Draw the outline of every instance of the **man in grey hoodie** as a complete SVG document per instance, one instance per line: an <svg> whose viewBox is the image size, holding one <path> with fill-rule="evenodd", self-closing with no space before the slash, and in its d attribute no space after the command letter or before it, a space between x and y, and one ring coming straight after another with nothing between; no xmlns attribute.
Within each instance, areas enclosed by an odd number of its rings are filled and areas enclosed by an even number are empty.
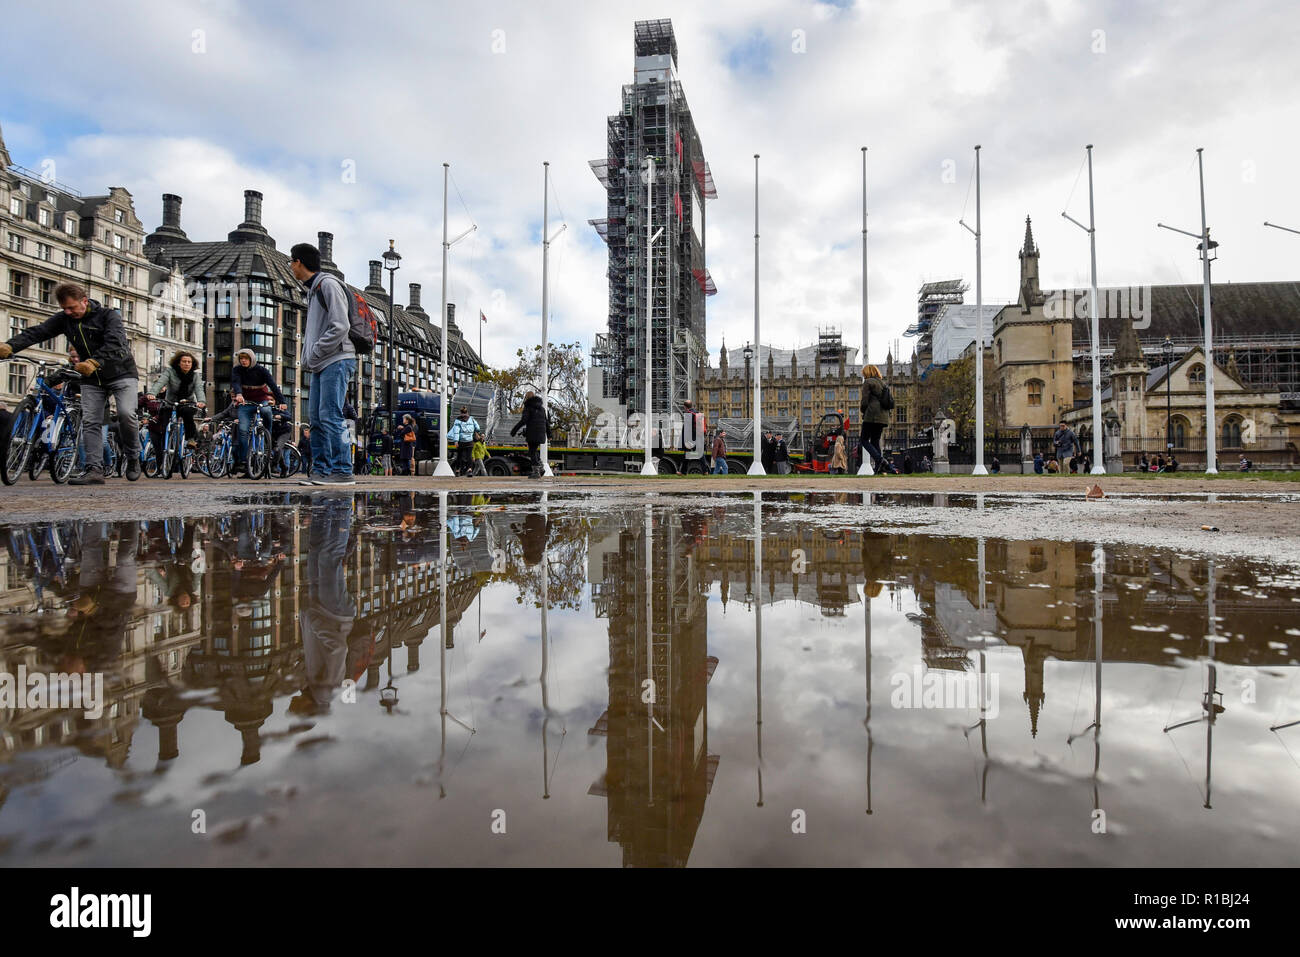
<svg viewBox="0 0 1300 957"><path fill-rule="evenodd" d="M291 247L290 266L296 278L306 286L307 310L300 363L302 372L311 376L308 415L311 432L311 458L314 472L301 484L324 485L353 485L353 457L345 440L343 410L347 387L356 367L356 352L349 337L349 292L340 281L321 272L319 250L310 244L301 243Z"/></svg>

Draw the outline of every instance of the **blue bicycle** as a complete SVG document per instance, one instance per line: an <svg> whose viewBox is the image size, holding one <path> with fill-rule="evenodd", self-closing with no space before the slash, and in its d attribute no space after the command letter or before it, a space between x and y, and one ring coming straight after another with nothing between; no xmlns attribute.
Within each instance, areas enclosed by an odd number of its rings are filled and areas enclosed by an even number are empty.
<svg viewBox="0 0 1300 957"><path fill-rule="evenodd" d="M193 404L188 402L176 403L165 402L161 404L160 414L168 416L168 423L165 430L163 447L159 452L158 472L165 479L170 479L175 472L179 472L182 479L188 478L192 470L194 462L194 451L184 439L184 427L179 412L181 406L193 408Z"/></svg>
<svg viewBox="0 0 1300 957"><path fill-rule="evenodd" d="M61 390L56 390L54 386L82 378L75 370L62 366L47 374L47 363L41 363L33 384L14 412L9 435L5 439L0 460L0 479L6 485L14 485L26 468L33 480L49 464L52 479L59 484L67 483L76 465L81 414L79 404L66 400ZM47 403L53 410L47 412Z"/></svg>

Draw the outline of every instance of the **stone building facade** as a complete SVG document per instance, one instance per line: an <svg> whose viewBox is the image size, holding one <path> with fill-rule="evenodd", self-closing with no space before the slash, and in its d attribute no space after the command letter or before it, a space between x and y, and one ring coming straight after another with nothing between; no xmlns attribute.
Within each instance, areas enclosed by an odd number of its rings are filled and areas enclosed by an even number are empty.
<svg viewBox="0 0 1300 957"><path fill-rule="evenodd" d="M14 164L0 134L0 264L4 282L0 287L0 342L43 321L59 309L53 290L62 282L76 282L87 288L91 298L121 312L142 377L178 348L202 349L202 328L188 316L182 298L174 298L182 280L178 271L152 264L144 254L144 228L135 211L131 194L123 187L113 187L104 195L86 196L52 178L50 167L42 174ZM63 337L26 350L0 368L0 402L11 408L29 389L40 362L66 362L68 342Z"/></svg>
<svg viewBox="0 0 1300 957"><path fill-rule="evenodd" d="M298 364L305 319L303 288L290 271L288 258L262 223L263 194L254 190L244 190L244 220L222 241L192 242L180 226L181 196L163 195L163 223L144 242L149 260L161 269L178 268L183 274L191 305L201 314L207 332L204 367L214 409L224 408L230 400L230 384L237 351L251 348L261 363L273 371L292 408L295 420L305 421L310 387ZM363 289L349 284L333 259L333 234L322 231L316 235L323 270L344 281L350 291L364 298L380 323L379 340L372 355L360 357L351 399L364 420L382 401L389 366L387 321L392 313L394 391L438 390L440 381L441 332L421 305L420 283L409 283L409 304L390 309L379 259L369 262L369 281ZM455 325L453 307L448 304L452 319L449 329L450 375L449 393L478 373L479 358Z"/></svg>
<svg viewBox="0 0 1300 957"><path fill-rule="evenodd" d="M863 379L856 349L842 346L835 335L832 342L791 350L761 345L750 360L745 359L743 349L728 349L723 343L717 368L705 365L698 369L695 392L697 409L705 414L710 423L721 417L745 418L752 415L753 374L761 370L763 418L795 418L808 440L824 414L842 410L856 431L860 424L859 404ZM894 420L881 437L887 448L899 448L929 423L920 418L916 387L918 380L914 364L895 364L891 355L881 369L895 399Z"/></svg>

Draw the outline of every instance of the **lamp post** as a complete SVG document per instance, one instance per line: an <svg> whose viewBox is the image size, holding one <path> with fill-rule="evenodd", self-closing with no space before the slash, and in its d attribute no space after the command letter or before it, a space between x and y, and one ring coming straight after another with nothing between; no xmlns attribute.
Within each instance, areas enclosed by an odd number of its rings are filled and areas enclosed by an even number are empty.
<svg viewBox="0 0 1300 957"><path fill-rule="evenodd" d="M1166 442L1167 452L1171 457L1173 448L1172 437L1171 414L1171 389L1173 344L1170 336L1165 336L1163 348L1166 363L1167 422L1166 427Z"/></svg>
<svg viewBox="0 0 1300 957"><path fill-rule="evenodd" d="M761 458L761 419L762 415L761 394L761 369L756 367L754 373L752 422L753 436L753 457L747 475L766 475ZM755 259L754 274L754 347L761 353L760 313L759 308L759 233L758 176L759 154L754 154L755 169L754 218L754 255Z"/></svg>
<svg viewBox="0 0 1300 957"><path fill-rule="evenodd" d="M1063 211L1062 216L1089 234L1091 259L1089 311L1092 343L1091 358L1092 380L1092 430L1094 438L1093 449L1094 463L1090 473L1097 475L1105 474L1104 455L1097 456L1097 439L1103 435L1100 392L1099 314L1098 305L1096 251L1096 234L1093 189L1092 156L1093 145L1089 144L1086 148L1089 179L1089 223L1086 227Z"/></svg>
<svg viewBox="0 0 1300 957"><path fill-rule="evenodd" d="M395 358L394 348L395 304L394 291L395 273L400 267L401 256L395 251L394 240L390 239L390 247L382 256L384 267L389 273L389 309L386 351L386 359L385 406L391 423L395 408L393 391Z"/></svg>
<svg viewBox="0 0 1300 957"><path fill-rule="evenodd" d="M1215 365L1212 335L1211 282L1211 262L1216 258L1212 253L1219 244L1210 240L1206 215L1203 167L1203 149L1198 147L1197 152L1200 191L1201 221L1201 231L1196 233L1157 223L1158 228L1165 228L1200 240L1197 247L1203 262L1203 327L1205 362L1206 412L1206 474L1217 474L1214 374Z"/></svg>
<svg viewBox="0 0 1300 957"><path fill-rule="evenodd" d="M454 475L448 460L447 431L449 395L448 390L450 372L448 334L448 304L447 297L448 275L448 256L450 248L475 231L477 226L473 224L453 240L448 241L448 215L447 211L449 164L444 162L442 269L442 297L440 317L441 332L440 357L439 448L439 459L433 471L434 476L449 477Z"/></svg>
<svg viewBox="0 0 1300 957"><path fill-rule="evenodd" d="M971 475L988 475L984 462L984 440L983 349L984 331L982 309L982 238L981 213L980 146L975 145L975 192L976 204L975 217L976 223L973 229L962 221L958 222L975 237L976 257L976 298L977 302L975 368L976 415L975 432L975 461Z"/></svg>
<svg viewBox="0 0 1300 957"><path fill-rule="evenodd" d="M754 353L751 344L747 342L743 351L745 362L745 414L748 418L751 413L751 396L749 391L750 379L750 364Z"/></svg>

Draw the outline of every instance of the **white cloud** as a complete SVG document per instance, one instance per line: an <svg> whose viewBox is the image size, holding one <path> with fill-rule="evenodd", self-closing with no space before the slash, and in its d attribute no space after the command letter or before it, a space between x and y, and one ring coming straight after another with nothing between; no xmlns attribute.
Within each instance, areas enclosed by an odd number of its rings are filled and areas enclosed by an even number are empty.
<svg viewBox="0 0 1300 957"><path fill-rule="evenodd" d="M860 321L860 146L869 145L872 353L876 359L914 318L914 290L923 279L974 274L972 242L959 226L975 144L983 144L986 300L1014 297L1024 216L1033 215L1045 286L1078 283L1087 271L1086 239L1060 217L1088 141L1096 145L1098 252L1102 283L1196 280L1198 266L1191 245L1155 229L1157 219L1192 228L1199 223L1193 148L1205 146L1210 220L1222 245L1216 280L1280 279L1292 276L1296 246L1261 221L1300 222L1288 161L1297 144L1293 95L1300 70L1287 47L1297 14L1258 2L1141 7L1064 2L859 4L848 10L801 2L691 4L667 0L656 7L616 3L562 9L523 3L366 9L343 3L268 8L238 3L72 4L63 16L116 54L112 70L96 57L64 57L56 71L32 72L13 59L0 66L8 102L1 119L18 163L40 162L25 151L39 128L64 180L89 193L124 184L150 228L158 223L162 191L184 195L184 228L196 239L223 236L241 220L243 188L266 194L265 223L283 247L322 228L336 233L336 259L355 282L394 237L405 259L398 280L422 282L427 309L440 295L441 163L448 162L480 233L455 248L450 279L468 336L482 307L488 357L499 363L539 334L541 162L550 159L554 191L569 227L553 249L553 338L588 342L606 323L605 247L591 243L586 219L604 215L604 195L585 163L605 151L605 123L631 73L632 21L643 16L672 17L680 49L680 74L721 194L709 207L709 262L721 293L709 301L709 349L752 335L753 153L762 153L762 299L767 337L780 346L811 342L819 324L838 323L855 343ZM49 29L49 14L31 7L10 12L17 34ZM767 60L733 73L728 51L744 42ZM452 189L453 233L469 223ZM356 160L357 183L341 183L340 163ZM945 159L956 161L956 183L940 179ZM805 31L806 53L792 50L793 30ZM205 53L193 53L193 30L204 30ZM1070 201L1073 213L1087 194L1081 180Z"/></svg>

